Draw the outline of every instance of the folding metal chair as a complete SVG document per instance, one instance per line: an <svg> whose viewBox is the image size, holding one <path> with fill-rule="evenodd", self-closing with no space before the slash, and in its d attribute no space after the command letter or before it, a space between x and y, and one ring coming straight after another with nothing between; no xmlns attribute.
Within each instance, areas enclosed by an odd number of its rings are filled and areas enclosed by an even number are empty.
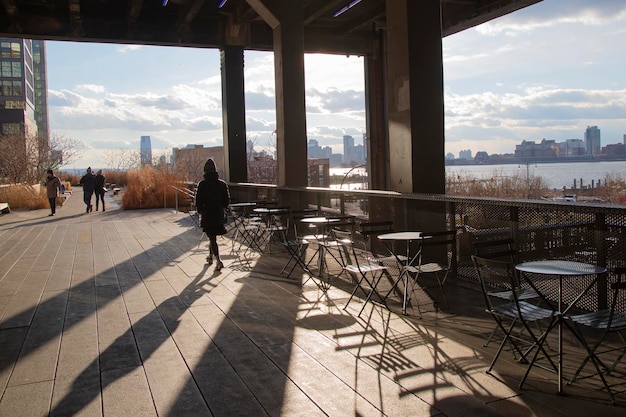
<svg viewBox="0 0 626 417"><path fill-rule="evenodd" d="M557 366L543 347L543 343L547 334L543 333L538 337L528 325L541 321L549 321L548 328L556 318L554 310L543 308L519 299L516 290L518 286L517 274L512 263L483 258L472 255L472 259L478 275L487 311L504 334L503 339L486 373L490 373L498 359L505 345L509 343L514 356L516 351L520 356L519 361L525 362L528 355L535 349L537 350L520 384L522 385L527 375L537 358L537 353L541 352L551 366L550 370L557 371ZM501 299L496 299L488 294L492 288L509 289L513 295L513 301L505 301ZM522 325L524 333L515 333L516 325ZM519 345L523 343L526 347L523 352Z"/></svg>
<svg viewBox="0 0 626 417"><path fill-rule="evenodd" d="M599 376L613 403L615 403L614 394L606 380L604 374L611 375L626 354L626 340L623 333L626 329L626 313L617 309L623 308L626 295L626 283L624 279L626 275L626 267L620 267L613 271L617 278L616 282L611 284L612 296L610 308L592 312L567 317L578 326L583 326L601 331L600 337L595 337L595 341L591 344L592 335L586 336L577 326L577 333L587 353L585 358L574 374L570 383L575 382L586 365L590 360L593 364L597 373L585 377ZM606 346L606 340L610 333L616 334L622 346ZM608 367L600 356L607 357L610 352L620 352Z"/></svg>
<svg viewBox="0 0 626 417"><path fill-rule="evenodd" d="M452 265L456 258L456 230L445 230L433 232L422 232L421 246L418 257L418 264L414 266L409 267L409 271L413 277L413 283L412 292L414 295L416 286L419 286L431 299L436 310L438 309L440 296L445 297L444 286L448 276L453 269ZM426 274L430 274L434 276L436 280L435 286L424 283L422 279ZM432 293L431 288L436 288L438 292ZM416 301L415 304L419 309L420 304Z"/></svg>
<svg viewBox="0 0 626 417"><path fill-rule="evenodd" d="M260 241L262 234L262 223L258 217L249 216L249 210L245 215L238 216L236 221L234 223L235 232L232 240L231 253L238 255L244 245L242 256L246 257L249 251L255 251L262 252ZM237 248L235 250L235 244L238 244Z"/></svg>
<svg viewBox="0 0 626 417"><path fill-rule="evenodd" d="M284 233L279 233L280 240L280 244L287 250L289 257L287 261L281 270L281 273L285 273L289 267L290 268L287 274L289 278L297 266L310 275L312 275L305 262L305 256L309 243L308 241L297 236L289 237L288 233Z"/></svg>
<svg viewBox="0 0 626 417"><path fill-rule="evenodd" d="M517 255L517 251L514 239L510 238L483 240L473 242L474 254L479 257L497 260L510 263L514 265L518 263ZM522 286L517 273L518 283L515 289L518 299L526 301L535 300L534 304L539 304L543 297L533 288L529 286ZM514 300L512 291L495 288L488 292L488 296L508 301L510 302ZM499 329L496 325L483 346L487 347Z"/></svg>
<svg viewBox="0 0 626 417"><path fill-rule="evenodd" d="M267 252L271 254L271 247L273 239L278 239L281 243L286 239L281 235L286 235L288 231L288 223L286 219L288 218L290 207L277 207L269 209L268 210L266 222L264 224L264 228L261 232L261 238L260 247L267 248Z"/></svg>
<svg viewBox="0 0 626 417"><path fill-rule="evenodd" d="M355 282L355 286L343 310L347 308L358 290L360 290L366 295L363 305L358 314L360 316L368 302L375 302L388 308L384 297L378 292L377 287L383 275L387 268L379 263L373 263L367 260L363 253L359 254L352 239L352 232L337 230L335 233L337 241L343 253L346 264L343 268L352 276Z"/></svg>
<svg viewBox="0 0 626 417"><path fill-rule="evenodd" d="M327 259L328 255L341 269L340 274L346 271L343 268L347 262L340 244L337 237L337 232L347 232L351 235L354 231L354 224L355 226L354 216L346 215L339 216L327 216L329 224L332 228L329 232L324 234L324 238L318 241L318 245L320 246L320 253L322 266L321 270L329 272L329 268Z"/></svg>

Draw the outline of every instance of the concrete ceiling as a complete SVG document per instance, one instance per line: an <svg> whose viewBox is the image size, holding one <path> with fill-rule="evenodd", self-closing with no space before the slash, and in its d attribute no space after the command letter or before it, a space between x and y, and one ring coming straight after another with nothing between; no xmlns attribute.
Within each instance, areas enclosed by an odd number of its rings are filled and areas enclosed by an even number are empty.
<svg viewBox="0 0 626 417"><path fill-rule="evenodd" d="M272 30L245 0L132 0L0 0L0 36L39 39L186 46L217 48L232 45L254 50L272 50ZM306 52L317 52L365 55L371 53L376 32L386 28L385 0L250 0L250 3L280 4L286 1L299 1L302 7ZM441 0L443 37L477 25L535 3L542 0ZM336 14L345 7L344 13Z"/></svg>

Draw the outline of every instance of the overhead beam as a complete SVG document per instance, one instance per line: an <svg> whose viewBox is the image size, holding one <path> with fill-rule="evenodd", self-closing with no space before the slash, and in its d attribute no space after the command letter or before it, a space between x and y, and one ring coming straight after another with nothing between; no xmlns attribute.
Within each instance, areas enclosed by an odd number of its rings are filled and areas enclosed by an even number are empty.
<svg viewBox="0 0 626 417"><path fill-rule="evenodd" d="M182 24L188 25L193 21L204 4L206 0L192 0L189 4L183 14L181 21Z"/></svg>
<svg viewBox="0 0 626 417"><path fill-rule="evenodd" d="M68 4L70 27L71 34L75 36L81 36L82 29L81 8L80 4L80 0L69 0Z"/></svg>
<svg viewBox="0 0 626 417"><path fill-rule="evenodd" d="M475 2L467 6L475 6L470 18L464 18L464 16L450 16L450 14L444 13L444 19L442 23L442 36L448 36L479 25L494 19L501 17L542 1L544 0L501 0L494 1L484 4L481 2ZM462 4L450 0L449 4Z"/></svg>
<svg viewBox="0 0 626 417"><path fill-rule="evenodd" d="M339 4L345 3L345 0L334 0L336 1L331 1L309 14L309 16L304 18L304 26L308 25L326 13L339 7Z"/></svg>
<svg viewBox="0 0 626 417"><path fill-rule="evenodd" d="M2 0L2 4L3 4L6 11L7 15L12 17L16 15L18 10L18 9L17 5L14 0Z"/></svg>
<svg viewBox="0 0 626 417"><path fill-rule="evenodd" d="M371 12L367 15L357 21L351 26L347 27L345 31L346 34L350 34L355 31L362 27L367 27L367 25L372 23L376 21L382 20L385 15L385 9L386 8L382 7L379 9Z"/></svg>
<svg viewBox="0 0 626 417"><path fill-rule="evenodd" d="M130 3L127 16L128 16L128 21L132 23L136 21L142 9L143 4L143 0L131 0Z"/></svg>

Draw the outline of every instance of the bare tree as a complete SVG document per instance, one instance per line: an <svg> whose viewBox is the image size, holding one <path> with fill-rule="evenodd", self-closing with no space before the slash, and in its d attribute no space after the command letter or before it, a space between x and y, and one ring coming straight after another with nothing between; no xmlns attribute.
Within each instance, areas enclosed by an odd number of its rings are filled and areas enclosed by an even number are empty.
<svg viewBox="0 0 626 417"><path fill-rule="evenodd" d="M258 143L259 138L257 136L252 139L248 138L247 145L247 163L248 181L255 183L276 184L277 180L277 161L274 159L272 154L275 150L276 145L273 134L267 142L267 148L270 152L266 150L259 152L255 151L255 147Z"/></svg>
<svg viewBox="0 0 626 417"><path fill-rule="evenodd" d="M161 167L170 163L172 152L171 154L171 150L165 149L159 152L159 153L154 155L152 159L152 163L153 167Z"/></svg>
<svg viewBox="0 0 626 417"><path fill-rule="evenodd" d="M77 140L54 135L49 141L43 140L37 136L18 132L11 134L0 136L0 175L6 183L35 183L40 181L47 169L56 169L73 161L83 148L83 143Z"/></svg>
<svg viewBox="0 0 626 417"><path fill-rule="evenodd" d="M136 170L140 168L140 153L138 150L130 149L119 149L117 150L107 150L103 152L103 158L109 169L121 171Z"/></svg>
<svg viewBox="0 0 626 417"><path fill-rule="evenodd" d="M29 163L29 154L31 155L32 147L27 137L24 134L17 133L0 136L0 171L4 183L19 183L25 181L29 175L26 171L32 168L33 163Z"/></svg>
<svg viewBox="0 0 626 417"><path fill-rule="evenodd" d="M60 166L67 166L73 163L78 159L85 148L85 143L79 140L53 134L50 139L50 149L54 152L61 152L62 156L62 160L60 162Z"/></svg>
<svg viewBox="0 0 626 417"><path fill-rule="evenodd" d="M48 169L57 169L71 164L77 160L85 147L84 143L76 139L59 136L54 133L51 137L49 142L44 142L40 144L40 155L38 167L39 174L43 174Z"/></svg>
<svg viewBox="0 0 626 417"><path fill-rule="evenodd" d="M204 164L206 163L207 157L202 149L199 150L193 149L185 153L179 152L176 159L176 171L183 176L186 180L196 182L200 181L202 179Z"/></svg>

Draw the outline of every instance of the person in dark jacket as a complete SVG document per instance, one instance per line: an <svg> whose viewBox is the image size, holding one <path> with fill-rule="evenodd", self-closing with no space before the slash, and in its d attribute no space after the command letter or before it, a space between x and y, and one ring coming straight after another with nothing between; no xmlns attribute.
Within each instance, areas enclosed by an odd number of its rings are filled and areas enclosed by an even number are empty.
<svg viewBox="0 0 626 417"><path fill-rule="evenodd" d="M83 188L83 193L84 201L86 205L86 213L91 212L93 208L91 203L91 199L95 189L96 182L95 177L92 172L91 167L87 167L87 172L80 180L80 184Z"/></svg>
<svg viewBox="0 0 626 417"><path fill-rule="evenodd" d="M99 201L101 201L102 205L102 211L105 212L105 205L104 196L106 191L105 184L105 178L102 174L102 170L98 170L95 177L95 181L96 211L98 211Z"/></svg>
<svg viewBox="0 0 626 417"><path fill-rule="evenodd" d="M51 212L48 216L55 216L56 208L56 201L61 185L60 179L56 176L54 174L53 170L47 170L47 176L44 182L46 189L47 197L49 201Z"/></svg>
<svg viewBox="0 0 626 417"><path fill-rule="evenodd" d="M200 225L210 241L209 247L210 251L206 259L207 263L211 266L214 256L216 261L216 270L219 271L223 268L219 253L219 249L216 236L226 234L225 223L225 209L229 206L230 200L230 196L228 186L224 181L219 178L214 161L210 159L205 163L204 170L204 180L200 181L197 187L196 196L196 208L201 217Z"/></svg>

